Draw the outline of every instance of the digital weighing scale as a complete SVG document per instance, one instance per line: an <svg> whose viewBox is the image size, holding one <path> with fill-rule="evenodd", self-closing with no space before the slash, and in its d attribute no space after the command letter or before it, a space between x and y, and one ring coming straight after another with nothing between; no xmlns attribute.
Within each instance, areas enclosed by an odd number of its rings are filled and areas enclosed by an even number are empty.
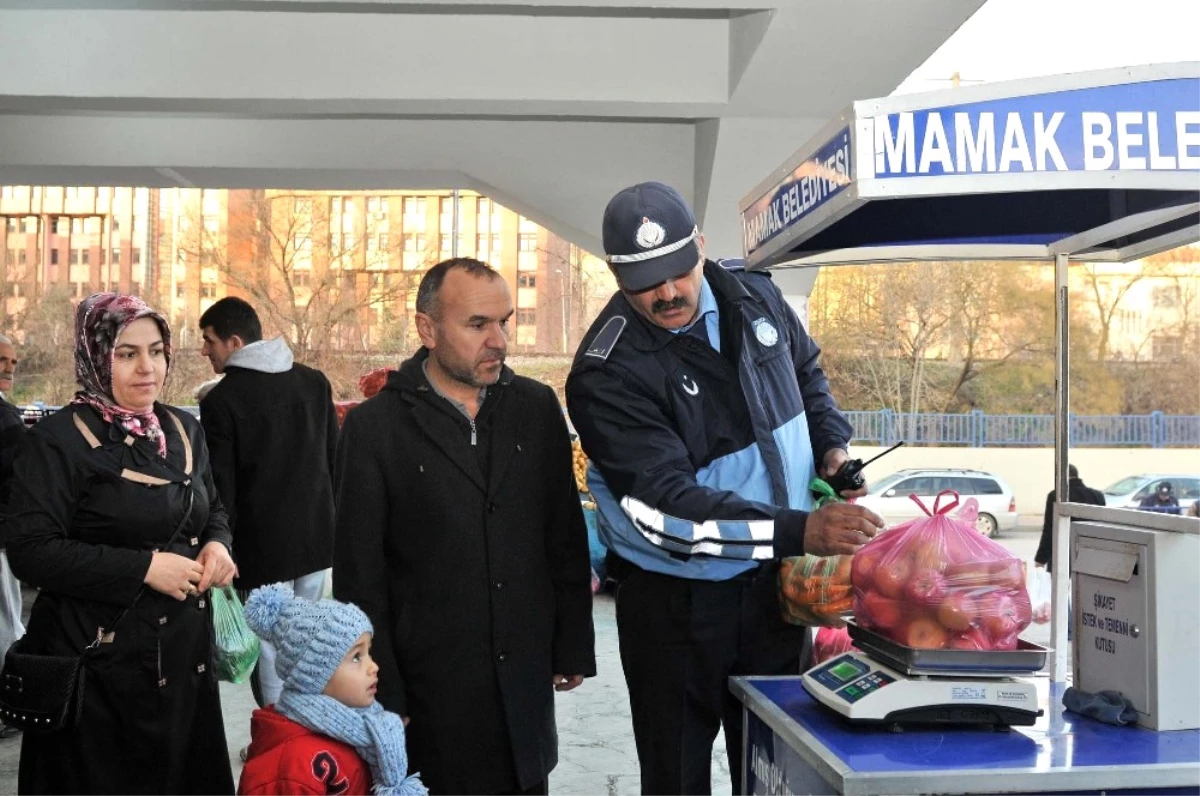
<svg viewBox="0 0 1200 796"><path fill-rule="evenodd" d="M854 651L842 654L803 673L802 684L815 699L855 723L1033 725L1042 712L1038 707L1035 684L1013 676L1035 672L1043 668L1048 649L1022 640L1014 651L937 650L915 649L898 644L847 619L850 635L862 652Z"/></svg>

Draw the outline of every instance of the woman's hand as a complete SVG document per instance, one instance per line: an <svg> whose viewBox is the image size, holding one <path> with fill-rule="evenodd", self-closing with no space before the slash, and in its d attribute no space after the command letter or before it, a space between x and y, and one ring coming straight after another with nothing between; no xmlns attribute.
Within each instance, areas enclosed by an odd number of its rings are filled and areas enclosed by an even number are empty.
<svg viewBox="0 0 1200 796"><path fill-rule="evenodd" d="M211 586L223 587L229 585L238 573L237 569L227 549L220 541L210 541L202 549L195 562L203 567L203 572L198 587L198 592L204 592Z"/></svg>
<svg viewBox="0 0 1200 796"><path fill-rule="evenodd" d="M198 590L196 585L203 578L204 570L199 562L174 553L157 551L152 554L151 564L144 578L144 583L156 591L181 601Z"/></svg>

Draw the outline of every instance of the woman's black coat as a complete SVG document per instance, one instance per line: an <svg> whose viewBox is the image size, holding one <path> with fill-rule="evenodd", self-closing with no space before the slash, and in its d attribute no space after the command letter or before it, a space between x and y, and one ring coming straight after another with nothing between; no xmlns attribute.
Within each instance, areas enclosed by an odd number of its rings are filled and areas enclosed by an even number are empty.
<svg viewBox="0 0 1200 796"><path fill-rule="evenodd" d="M335 597L359 604L375 624L372 654L380 666L379 700L385 707L411 718L406 734L411 766L434 793L491 793L525 790L544 780L558 761L552 674L595 675L594 642L586 528L573 476L569 437L560 405L550 387L503 370L476 417L477 446L466 416L432 391L420 367L428 352L423 349L390 377L382 392L348 413L339 442L335 478L337 514L333 584Z"/></svg>
<svg viewBox="0 0 1200 796"><path fill-rule="evenodd" d="M128 438L87 405L71 405L39 423L25 437L16 459L11 501L5 520L9 531L8 554L16 576L39 589L28 626L24 651L60 655L78 654L141 592L132 610L116 625L113 637L87 653L84 705L78 727L47 734L23 733L18 786L21 793L231 793L233 786L213 661L211 604L208 592L179 601L142 586L154 550L163 548L184 516L189 489L193 494L191 517L168 550L194 559L208 541L231 542L226 516L212 483L206 446L198 422L185 412L160 405L155 407L169 446L166 463L149 440Z"/></svg>

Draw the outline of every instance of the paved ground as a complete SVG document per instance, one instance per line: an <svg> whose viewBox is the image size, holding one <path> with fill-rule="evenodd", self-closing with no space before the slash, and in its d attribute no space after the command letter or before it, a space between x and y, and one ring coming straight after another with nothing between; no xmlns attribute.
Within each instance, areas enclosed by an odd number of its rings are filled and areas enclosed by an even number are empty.
<svg viewBox="0 0 1200 796"><path fill-rule="evenodd" d="M551 792L562 794L636 794L640 791L636 756L628 712L628 699L619 661L613 599L602 593L595 600L594 622L596 627L598 675L574 691L558 695L557 713L560 743L560 764L550 778ZM230 758L236 779L242 766L236 751L249 741L249 716L255 706L248 686L221 685ZM20 742L19 737L0 740L0 793L16 793L16 776ZM1038 541L1038 528L1022 528L998 539L1024 560L1032 560ZM723 740L719 738L714 752L713 793L730 793L730 785ZM1022 637L1045 646L1049 639L1049 625L1032 625Z"/></svg>

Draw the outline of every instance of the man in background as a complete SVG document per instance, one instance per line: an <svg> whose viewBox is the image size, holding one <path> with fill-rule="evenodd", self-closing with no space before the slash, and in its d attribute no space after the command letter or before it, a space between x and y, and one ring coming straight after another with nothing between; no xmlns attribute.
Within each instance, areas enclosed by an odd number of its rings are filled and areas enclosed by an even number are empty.
<svg viewBox="0 0 1200 796"><path fill-rule="evenodd" d="M13 343L8 337L0 335L0 507L7 504L16 449L26 429L21 410L8 399L14 384L15 371L19 361ZM20 583L9 568L6 552L0 539L0 662L12 644L25 633L21 620L22 604ZM19 733L21 729L5 724L0 727L0 738L7 738Z"/></svg>
<svg viewBox="0 0 1200 796"><path fill-rule="evenodd" d="M1052 490L1047 494L1042 532L1039 545L1034 559L1036 567L1048 567L1052 562L1053 521L1054 506L1056 502L1056 490ZM1068 502L1102 506L1106 505L1105 497L1101 491L1088 487L1082 480L1074 464L1068 464Z"/></svg>
<svg viewBox="0 0 1200 796"><path fill-rule="evenodd" d="M201 353L208 358L215 373L225 375L200 401L201 420L210 452L214 481L227 510L233 534L233 553L239 572L234 584L243 592L275 581L289 583L297 596L312 600L321 598L327 570L332 564L334 519L332 473L337 437L337 426L330 383L321 372L294 362L292 353L282 336L263 341L261 323L253 307L240 298L228 297L215 302L199 319L204 342ZM275 704L283 687L275 668L275 649L263 641L254 683L260 705Z"/></svg>
<svg viewBox="0 0 1200 796"><path fill-rule="evenodd" d="M1181 515L1181 508L1170 481L1163 481L1158 484L1156 491L1142 500L1139 504L1139 509L1164 514Z"/></svg>

